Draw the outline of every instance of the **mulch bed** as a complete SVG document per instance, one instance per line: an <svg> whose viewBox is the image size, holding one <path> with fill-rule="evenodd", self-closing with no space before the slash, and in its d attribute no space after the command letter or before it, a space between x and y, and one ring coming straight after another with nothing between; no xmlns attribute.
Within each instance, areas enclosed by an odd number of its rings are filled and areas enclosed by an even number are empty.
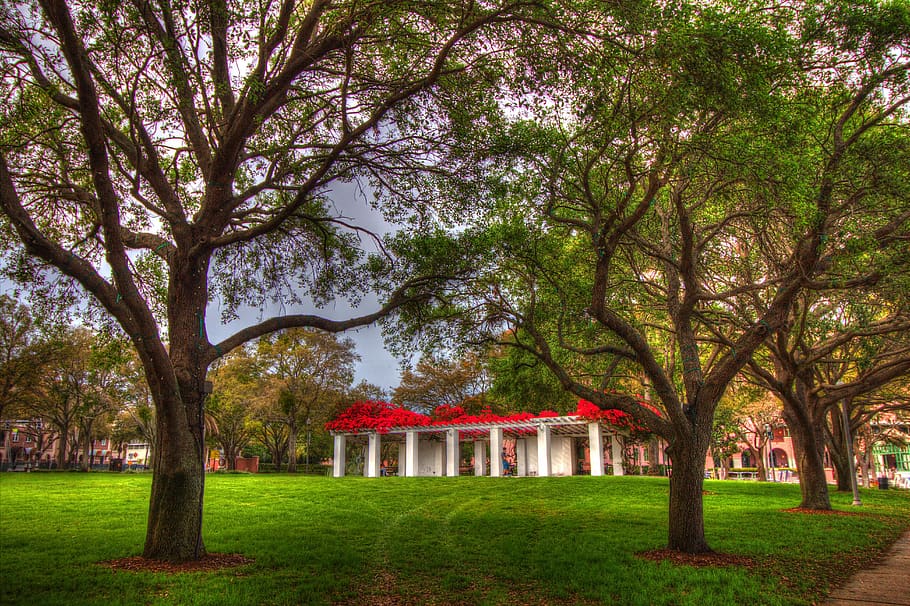
<svg viewBox="0 0 910 606"><path fill-rule="evenodd" d="M244 565L254 561L240 554L227 554L209 553L199 560L176 563L149 559L139 556L128 557L99 563L101 565L116 570L132 572L162 572L172 574L190 572L212 572Z"/></svg>
<svg viewBox="0 0 910 606"><path fill-rule="evenodd" d="M850 516L861 515L857 512L852 512L836 510L822 510L798 507L781 510L786 513L795 513L809 515L827 515Z"/></svg>
<svg viewBox="0 0 910 606"><path fill-rule="evenodd" d="M668 561L675 565L684 566L690 566L698 568L711 567L725 567L736 566L750 569L756 566L756 562L750 557L734 554L716 553L690 554L671 549L663 548L637 553L636 556L642 559L658 562Z"/></svg>

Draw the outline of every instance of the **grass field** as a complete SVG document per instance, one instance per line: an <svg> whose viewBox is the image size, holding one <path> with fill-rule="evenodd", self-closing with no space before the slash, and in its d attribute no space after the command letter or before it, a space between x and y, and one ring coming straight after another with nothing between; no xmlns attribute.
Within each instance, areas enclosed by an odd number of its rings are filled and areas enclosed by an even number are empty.
<svg viewBox="0 0 910 606"><path fill-rule="evenodd" d="M641 560L636 553L665 545L668 486L666 479L637 477L337 479L278 475L211 475L207 479L204 537L210 552L241 553L255 560L252 564L219 572L172 574L112 571L98 562L138 554L143 543L150 475L54 473L14 474L0 474L0 604L205 604L218 605L355 603L360 604L811 604L858 567L868 564L910 524L910 492L865 490L859 515L802 515L781 511L799 503L798 486L728 481L706 481L705 511L707 537L714 550L750 556L755 567L695 568ZM850 495L832 494L835 509L852 511Z"/></svg>

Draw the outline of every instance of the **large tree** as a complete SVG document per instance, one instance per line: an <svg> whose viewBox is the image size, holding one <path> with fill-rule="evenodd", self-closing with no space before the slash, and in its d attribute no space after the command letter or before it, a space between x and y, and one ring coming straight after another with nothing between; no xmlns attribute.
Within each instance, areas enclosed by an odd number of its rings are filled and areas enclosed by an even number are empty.
<svg viewBox="0 0 910 606"><path fill-rule="evenodd" d="M456 124L447 115L470 120L467 111L484 105L485 89L495 84L495 72L488 69L517 29L514 20L538 5L517 0L438 2L368 0L178 3L129 0L121 3L39 0L0 6L0 42L4 131L0 140L0 196L5 238L20 243L6 258L15 277L48 295L78 284L121 327L139 354L156 408L156 456L144 556L180 561L202 557L203 427L206 371L213 361L242 344L280 329L306 326L334 332L368 324L411 301L420 300L431 286L456 271L451 265L383 284L380 304L372 312L342 320L307 314L273 316L213 343L209 338L210 302L219 295L229 317L242 304L263 305L270 298L328 300L338 288L355 300L374 292L363 278L360 246L373 240L357 221L329 202L335 184L368 179L391 218L408 214L418 201L420 213L432 213L432 200L414 201L410 192L393 186L398 175L423 170ZM384 257L368 266L381 277Z"/></svg>
<svg viewBox="0 0 910 606"><path fill-rule="evenodd" d="M522 349L548 366L568 391L600 405L627 411L667 442L671 463L668 547L687 552L707 552L702 509L702 485L715 411L728 386L769 337L787 325L799 295L817 284L829 262L835 216L869 212L840 187L842 173L871 130L896 115L906 95L906 54L890 52L909 39L904 7L867 5L868 15L838 4L796 11L785 5L758 12L737 6L631 10L613 16L612 25L627 17L635 34L617 40L593 35L567 42L533 65L556 76L548 103L527 112L512 107L501 130L512 140L477 137L479 149L487 142L501 154L487 166L502 176L500 187L489 192L500 220L488 219L494 250L481 264L481 279L439 308L449 318L455 303L462 303L466 328L511 328L506 344ZM604 381L590 374L598 365L605 378L619 370L645 377L659 415L632 396L603 390ZM762 264L754 250L767 242L784 243L774 264ZM876 68L844 64L833 48L840 44ZM561 363L565 351L589 358L583 369ZM869 38L864 19L890 24L894 31L875 30ZM757 299L764 304L748 317L731 313ZM821 25L840 25L841 40L834 40ZM885 224L898 229L907 217L897 212Z"/></svg>

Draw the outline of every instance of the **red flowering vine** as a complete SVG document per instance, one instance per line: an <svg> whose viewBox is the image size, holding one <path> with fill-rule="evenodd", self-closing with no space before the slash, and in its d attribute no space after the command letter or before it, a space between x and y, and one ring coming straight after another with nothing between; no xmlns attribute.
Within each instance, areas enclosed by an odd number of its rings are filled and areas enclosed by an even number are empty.
<svg viewBox="0 0 910 606"><path fill-rule="evenodd" d="M396 405L379 401L365 401L355 403L325 425L327 431L354 432L366 430L374 430L380 433L385 433L393 428L464 425L491 423L518 422L557 417L561 414L551 410L545 410L536 415L525 412L502 415L496 414L489 408L484 408L478 415L466 414L462 406L452 405L440 405L434 409L432 416L425 415ZM634 422L633 417L627 413L616 409L602 409L587 400L580 400L576 411L570 415L593 421L600 421L633 431L645 431L645 429ZM472 430L466 430L461 433L467 433ZM657 410L649 406L657 414Z"/></svg>

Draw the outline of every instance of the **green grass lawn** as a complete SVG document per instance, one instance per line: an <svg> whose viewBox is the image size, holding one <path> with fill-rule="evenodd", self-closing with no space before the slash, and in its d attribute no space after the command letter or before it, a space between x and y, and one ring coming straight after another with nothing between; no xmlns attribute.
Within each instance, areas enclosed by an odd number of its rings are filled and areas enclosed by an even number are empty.
<svg viewBox="0 0 910 606"><path fill-rule="evenodd" d="M241 553L255 560L252 564L214 573L159 574L112 571L98 562L141 553L151 477L147 475L54 473L0 474L0 604L210 604L214 605L355 603L360 604L811 604L858 567L868 564L910 525L910 492L865 490L859 516L801 515L781 511L799 503L799 486L729 481L706 481L705 511L707 537L714 550L751 556L757 564L751 568L694 568L642 560L635 553L665 545L668 486L666 479L631 477L513 478L323 478L280 475L212 475L207 478L204 537L210 552ZM852 511L849 494L832 494L835 509Z"/></svg>

